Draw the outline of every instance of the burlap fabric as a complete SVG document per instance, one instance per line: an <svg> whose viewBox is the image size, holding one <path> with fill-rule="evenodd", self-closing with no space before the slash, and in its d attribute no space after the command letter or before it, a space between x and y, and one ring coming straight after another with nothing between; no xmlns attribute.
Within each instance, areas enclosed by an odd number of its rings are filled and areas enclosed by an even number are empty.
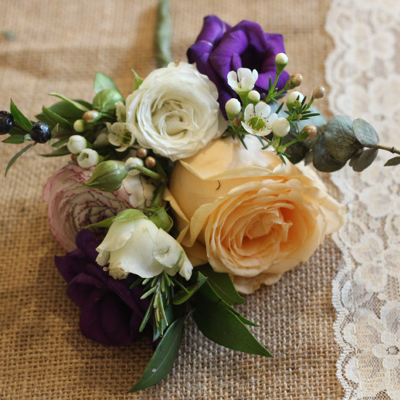
<svg viewBox="0 0 400 400"><path fill-rule="evenodd" d="M0 145L0 216L0 360L0 399L255 399L341 399L341 389L335 374L338 349L333 336L332 326L335 316L331 303L331 281L341 260L340 253L329 237L309 262L289 273L276 285L267 287L248 297L246 305L239 307L245 316L262 326L254 329L255 334L275 355L274 360L251 356L227 350L210 342L190 323L177 361L171 374L154 388L135 394L126 393L139 377L151 355L151 348L145 340L124 348L104 347L81 336L78 325L80 311L65 294L66 285L54 266L53 256L64 254L50 232L41 192L47 177L66 163L67 158L43 159L30 152L16 163L5 180L3 175L7 162L20 146ZM54 101L46 94L55 91L75 98L92 99L92 79L98 70L113 76L125 95L129 93L133 81L130 68L134 67L142 77L154 69L153 44L156 0L79 1L43 0L0 0L0 30L11 30L15 35L14 42L0 36L0 109L8 109L10 96L30 117ZM178 59L185 60L185 52L200 30L203 16L214 13L233 25L243 19L257 20L268 32L280 32L284 34L291 72L302 72L306 80L303 90L306 94L324 81L323 63L333 44L323 29L329 2L314 0L276 2L263 0L198 1L176 0L172 2L173 38L173 55ZM45 145L35 153L49 152Z"/></svg>

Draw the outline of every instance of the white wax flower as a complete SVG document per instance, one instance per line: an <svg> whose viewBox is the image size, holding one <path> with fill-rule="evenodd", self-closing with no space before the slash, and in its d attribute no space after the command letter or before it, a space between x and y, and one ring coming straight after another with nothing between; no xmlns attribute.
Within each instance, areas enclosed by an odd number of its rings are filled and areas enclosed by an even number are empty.
<svg viewBox="0 0 400 400"><path fill-rule="evenodd" d="M212 140L220 136L223 130L219 130L219 106L217 101L218 95L216 87L206 76L199 73L194 66L184 62L177 63L170 63L167 68L158 69L149 74L143 81L139 89L134 91L126 100L127 110L127 127L132 133L132 143L136 139L140 146L151 149L156 153L169 158L173 161L191 156L195 154Z"/></svg>
<svg viewBox="0 0 400 400"><path fill-rule="evenodd" d="M302 102L304 98L303 94L301 92L297 91L294 91L289 94L289 95L286 102L288 107L290 108L293 107L294 104L297 99L300 102Z"/></svg>
<svg viewBox="0 0 400 400"><path fill-rule="evenodd" d="M100 147L109 145L108 134L109 133L104 132L100 132L102 133L99 133L94 143L95 146L100 146Z"/></svg>
<svg viewBox="0 0 400 400"><path fill-rule="evenodd" d="M228 118L231 117L235 117L241 110L241 104L237 99L233 98L232 98L226 102L225 107L226 112L228 116Z"/></svg>
<svg viewBox="0 0 400 400"><path fill-rule="evenodd" d="M248 96L249 100L253 102L257 102L260 101L260 93L254 90L253 90L249 92Z"/></svg>
<svg viewBox="0 0 400 400"><path fill-rule="evenodd" d="M73 127L76 132L80 133L85 131L85 125L83 120L81 119L74 121Z"/></svg>
<svg viewBox="0 0 400 400"><path fill-rule="evenodd" d="M239 68L237 72L233 71L230 71L227 76L228 83L235 92L239 93L245 93L250 91L253 89L258 78L258 72L255 70L251 71L250 69L246 68Z"/></svg>
<svg viewBox="0 0 400 400"><path fill-rule="evenodd" d="M275 63L277 64L286 66L288 63L288 58L286 54L284 53L278 53L275 58Z"/></svg>
<svg viewBox="0 0 400 400"><path fill-rule="evenodd" d="M289 121L285 118L277 118L272 125L272 131L275 136L280 137L284 137L289 133L290 129L290 125Z"/></svg>
<svg viewBox="0 0 400 400"><path fill-rule="evenodd" d="M77 161L80 167L85 168L89 168L98 164L99 160L99 154L94 150L87 148L81 151L77 158Z"/></svg>
<svg viewBox="0 0 400 400"><path fill-rule="evenodd" d="M127 159L125 163L126 166L135 165L135 164L137 165L144 166L144 163L142 159L138 157L131 157ZM133 176L139 175L140 173L140 171L133 169L128 172L128 175Z"/></svg>
<svg viewBox="0 0 400 400"><path fill-rule="evenodd" d="M109 142L114 146L118 147L115 151L122 152L124 151L133 144L134 140L131 133L127 128L125 122L116 122L112 124L106 121L106 125L109 133L108 138Z"/></svg>
<svg viewBox="0 0 400 400"><path fill-rule="evenodd" d="M71 154L78 154L84 149L87 147L87 143L85 138L83 136L79 135L72 135L69 139L67 145L67 147Z"/></svg>
<svg viewBox="0 0 400 400"><path fill-rule="evenodd" d="M108 270L111 276L117 279L123 279L127 277L130 272L143 278L148 278L156 276L165 271L168 275L172 276L179 272L186 280L190 279L193 267L187 257L185 252L178 242L171 236L163 230L158 228L154 223L144 218L139 219L122 221L117 221L112 224L104 240L97 249L99 254L96 260L98 264L104 266L109 263Z"/></svg>
<svg viewBox="0 0 400 400"><path fill-rule="evenodd" d="M271 113L271 107L264 102L259 102L256 106L249 104L246 108L244 114L244 121L242 121L242 125L247 132L260 136L264 136L269 134L271 132L273 123L279 116L275 113Z"/></svg>

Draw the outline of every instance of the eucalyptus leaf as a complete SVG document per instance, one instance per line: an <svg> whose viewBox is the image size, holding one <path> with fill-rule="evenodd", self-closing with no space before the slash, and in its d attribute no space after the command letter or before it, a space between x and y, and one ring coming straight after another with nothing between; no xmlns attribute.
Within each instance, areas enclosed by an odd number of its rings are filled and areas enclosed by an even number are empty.
<svg viewBox="0 0 400 400"><path fill-rule="evenodd" d="M231 279L227 273L221 273L215 272L209 264L205 264L205 265L197 267L208 279L209 282L212 287L221 298L229 304L241 304L246 300L239 295L234 286Z"/></svg>
<svg viewBox="0 0 400 400"><path fill-rule="evenodd" d="M207 280L207 276L206 278L199 270L198 273L197 282L193 285L187 288L187 292L183 290L175 294L174 298L173 299L173 304L175 305L179 305L184 303L190 299L203 285Z"/></svg>
<svg viewBox="0 0 400 400"><path fill-rule="evenodd" d="M49 94L62 100L70 104L75 107L75 108L84 112L89 111L89 109L86 105L80 104L82 103L71 99L70 99L64 95L53 92Z"/></svg>
<svg viewBox="0 0 400 400"><path fill-rule="evenodd" d="M109 228L112 224L113 222L120 221L129 221L143 218L147 218L142 212L136 209L127 209L122 211L116 216L109 218L97 223L86 226L83 228L85 229L93 227L100 228Z"/></svg>
<svg viewBox="0 0 400 400"><path fill-rule="evenodd" d="M72 130L73 127L71 123L60 116L49 109L45 107L42 107L42 111L43 113L46 117L54 122L54 124L59 124L59 126L67 130Z"/></svg>
<svg viewBox="0 0 400 400"><path fill-rule="evenodd" d="M376 157L378 153L378 149L370 148L372 149L367 149L362 152L352 164L353 171L360 172L364 170L372 164Z"/></svg>
<svg viewBox="0 0 400 400"><path fill-rule="evenodd" d="M32 129L33 125L31 121L22 114L22 113L17 107L13 101L14 100L11 100L10 105L10 111L14 119L14 124L26 131L28 132Z"/></svg>
<svg viewBox="0 0 400 400"><path fill-rule="evenodd" d="M393 158L392 158L387 161L384 166L395 166L400 164L400 157L398 156Z"/></svg>
<svg viewBox="0 0 400 400"><path fill-rule="evenodd" d="M294 164L301 162L306 156L309 152L310 151L308 147L302 142L298 142L291 145L285 149L285 152L289 157L290 162Z"/></svg>
<svg viewBox="0 0 400 400"><path fill-rule="evenodd" d="M24 133L22 134L15 134L11 136L10 136L3 141L3 143L12 144L19 144L24 143L25 139L25 135Z"/></svg>
<svg viewBox="0 0 400 400"><path fill-rule="evenodd" d="M61 147L51 153L45 154L41 154L41 156L48 158L53 157L57 157L61 156L70 155L71 154L67 147L68 146L63 146L65 147Z"/></svg>
<svg viewBox="0 0 400 400"><path fill-rule="evenodd" d="M342 168L347 162L341 162L339 161L331 155L326 145L325 140L325 134L323 134L318 140L316 145L313 151L314 155L313 160L314 167L318 170L322 172L333 172L338 170Z"/></svg>
<svg viewBox="0 0 400 400"><path fill-rule="evenodd" d="M344 116L337 116L330 121L327 125L324 133L326 146L332 156L342 163L347 161L362 147L355 135L353 130L352 121L348 118Z"/></svg>
<svg viewBox="0 0 400 400"><path fill-rule="evenodd" d="M157 347L150 361L141 377L129 392L136 392L147 388L154 385L166 377L171 370L174 362L178 354L183 335L185 319L183 317L176 320L169 326Z"/></svg>
<svg viewBox="0 0 400 400"><path fill-rule="evenodd" d="M15 162L22 154L28 150L33 146L36 144L34 143L32 143L25 147L12 157L12 158L8 164L5 171L5 176L7 176L8 171Z"/></svg>
<svg viewBox="0 0 400 400"><path fill-rule="evenodd" d="M105 89L112 89L118 91L120 94L120 92L117 86L113 80L113 79L106 75L102 73L98 72L96 75L94 83L94 91L97 93Z"/></svg>
<svg viewBox="0 0 400 400"><path fill-rule="evenodd" d="M230 349L252 354L269 357L273 357L266 348L260 344L248 329L233 312L222 305L218 304L204 304L204 306L197 307L194 311L193 316L196 323L201 332L208 338L214 342Z"/></svg>
<svg viewBox="0 0 400 400"><path fill-rule="evenodd" d="M354 133L358 141L364 146L371 147L376 146L379 142L379 137L377 133L373 127L369 123L362 119L357 119L353 121L353 127Z"/></svg>

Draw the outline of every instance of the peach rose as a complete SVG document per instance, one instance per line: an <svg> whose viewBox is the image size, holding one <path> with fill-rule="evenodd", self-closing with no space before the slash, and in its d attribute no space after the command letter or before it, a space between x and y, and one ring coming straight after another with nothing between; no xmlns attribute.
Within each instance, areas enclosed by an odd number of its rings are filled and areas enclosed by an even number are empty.
<svg viewBox="0 0 400 400"><path fill-rule="evenodd" d="M194 266L209 262L215 271L229 273L237 289L243 293L250 293L259 288L261 284L273 284L286 272L301 262L309 259L326 235L336 231L343 225L345 208L328 195L322 181L307 167L300 168L290 163L284 165L276 155L267 150L261 150L259 141L256 137L246 136L247 151L238 140L226 139L214 141L194 156L180 161L175 167L166 197L174 210L181 234L178 239L185 248Z"/></svg>

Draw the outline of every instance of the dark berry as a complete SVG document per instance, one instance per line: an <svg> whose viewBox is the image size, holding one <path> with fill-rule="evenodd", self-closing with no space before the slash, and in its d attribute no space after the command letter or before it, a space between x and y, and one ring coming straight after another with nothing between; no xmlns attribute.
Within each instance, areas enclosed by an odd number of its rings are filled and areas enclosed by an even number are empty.
<svg viewBox="0 0 400 400"><path fill-rule="evenodd" d="M14 119L12 115L9 112L5 111L0 111L0 135L6 134L10 132L12 129L14 125Z"/></svg>
<svg viewBox="0 0 400 400"><path fill-rule="evenodd" d="M38 143L45 143L49 141L51 137L51 128L45 123L41 121L37 121L33 126L29 134L32 140Z"/></svg>

